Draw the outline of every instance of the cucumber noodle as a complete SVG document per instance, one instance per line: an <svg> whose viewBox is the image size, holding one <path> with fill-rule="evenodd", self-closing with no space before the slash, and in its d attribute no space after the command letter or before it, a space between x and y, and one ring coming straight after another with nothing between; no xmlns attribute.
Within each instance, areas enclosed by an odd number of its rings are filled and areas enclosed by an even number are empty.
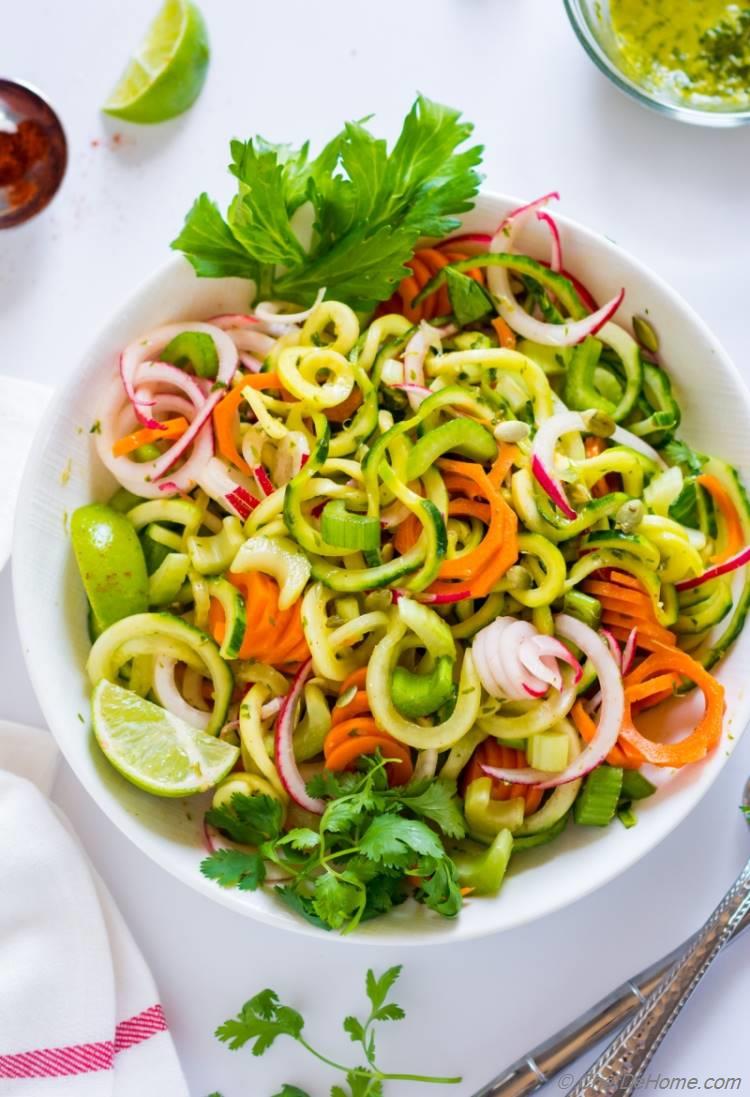
<svg viewBox="0 0 750 1097"><path fill-rule="evenodd" d="M305 793L304 781L317 771L357 767L357 738L364 754L400 749L401 764L421 785L456 781L471 840L487 845L509 829L518 850L558 836L571 812L579 823L607 824L623 801L596 784L597 771L640 764L624 744L611 748L629 686L620 674L662 648L679 647L707 667L717 661L741 629L749 598L729 576L691 584L733 547L728 499L746 542L750 526L745 495L735 471L714 457L707 464L673 436L681 418L666 373L610 315L615 304L596 313L588 295L560 271L559 235L548 213L554 248L552 268L516 251L514 236L539 202L510 216L489 247L474 242L469 259L453 261L447 284L453 313L419 326L388 310L366 322L321 290L312 309L266 301L255 313L189 320L147 333L123 350L121 375L113 375L100 413L99 456L121 486L111 505L126 513L148 552L150 613L133 613L99 631L88 665L93 686L104 677L148 697L185 722L236 743L250 791L278 798L292 827L302 805L314 811L323 802ZM485 271L484 312L460 322L467 270ZM219 375L201 375L188 350L193 335L213 340ZM158 356L179 335L188 357L166 366ZM186 427L175 439L149 432L177 414ZM245 786L235 772L216 789L215 805ZM342 712L355 718L345 739L335 734ZM579 619L564 646L554 633L573 618ZM595 726L599 707L609 728L602 746ZM707 491L699 481L702 467L720 487ZM447 278L440 268L422 298ZM295 682L296 712L284 700Z"/></svg>

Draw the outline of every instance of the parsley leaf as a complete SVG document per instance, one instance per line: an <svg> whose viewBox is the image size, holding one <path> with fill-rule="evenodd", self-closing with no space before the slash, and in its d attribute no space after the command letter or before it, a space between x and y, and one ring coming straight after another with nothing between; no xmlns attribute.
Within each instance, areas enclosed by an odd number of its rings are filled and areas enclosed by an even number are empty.
<svg viewBox="0 0 750 1097"><path fill-rule="evenodd" d="M365 312L390 295L407 270L405 266L420 236L442 236L460 224L455 216L470 209L481 179L476 170L482 155L481 145L458 151L471 136L473 126L460 120L459 112L419 96L406 118L400 135L390 153L385 141L375 138L362 122L351 122L311 161L307 143L297 150L258 138L232 142L230 169L239 186L225 218L205 194L196 201L172 247L183 252L202 277L238 275L254 280L256 291L308 303L323 285L331 296ZM302 217L308 205L312 221L311 233L302 232Z"/></svg>
<svg viewBox="0 0 750 1097"><path fill-rule="evenodd" d="M257 280L259 273L258 264L237 239L224 219L215 203L211 201L207 194L203 193L197 198L187 216L182 230L171 246L184 253L194 268L199 277L216 277L235 276Z"/></svg>
<svg viewBox="0 0 750 1097"><path fill-rule="evenodd" d="M203 875L225 887L236 887L240 890L256 890L265 880L265 863L260 853L252 853L231 849L220 849L201 861L200 870Z"/></svg>
<svg viewBox="0 0 750 1097"><path fill-rule="evenodd" d="M250 795L235 793L229 802L217 808L210 808L205 817L207 822L223 832L234 841L250 845L258 845L278 838L282 833L283 807L277 799L268 795Z"/></svg>

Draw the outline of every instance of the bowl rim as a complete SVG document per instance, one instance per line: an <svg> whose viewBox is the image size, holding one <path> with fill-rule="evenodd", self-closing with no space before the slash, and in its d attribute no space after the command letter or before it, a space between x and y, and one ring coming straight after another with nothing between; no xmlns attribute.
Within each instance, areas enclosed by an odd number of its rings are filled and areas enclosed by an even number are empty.
<svg viewBox="0 0 750 1097"><path fill-rule="evenodd" d="M741 110L713 110L684 105L661 98L627 76L613 61L602 47L598 39L589 26L580 0L564 0L565 9L572 27L585 52L603 74L622 92L642 105L649 107L657 113L689 124L710 128L733 128L750 124L750 106Z"/></svg>
<svg viewBox="0 0 750 1097"><path fill-rule="evenodd" d="M26 598L19 568L12 571L14 607L24 660L34 691L56 745L84 789L111 823L141 852L169 874L208 899L262 924L320 939L321 931L300 918L290 920L287 910L256 910L244 903L242 893L217 887L196 870L186 871L157 847L158 843L144 842L130 812L122 809L115 818L110 810L111 795L103 785L85 780L75 759L71 758L54 729L56 709L45 691L43 666L32 659L32 628L30 615L21 612ZM683 791L684 805L641 849L636 847L587 881L575 895L558 895L539 910L521 914L500 926L472 925L458 918L441 933L425 932L418 927L400 926L379 931L377 919L353 935L327 934L326 938L353 945L438 947L489 936L533 923L581 900L611 882L649 854L687 818L706 795L734 753L726 749L708 777ZM585 242L589 240L616 252L648 279L671 303L690 315L691 322L714 348L722 370L731 375L742 395L745 415L750 426L750 391L730 355L696 310L658 274L611 238L565 215L555 213L559 224ZM175 255L156 268L126 298L87 341L66 384L77 378L88 349L96 345L116 322L117 317L186 260ZM32 446L20 487L19 500L29 499L43 460L43 446ZM514 208L524 201L499 191L481 187L472 209L482 204ZM750 690L737 699L734 721L732 749L737 745L750 718ZM51 399L34 437L45 439L59 415L58 403ZM13 534L13 554L20 543L27 506L17 505Z"/></svg>

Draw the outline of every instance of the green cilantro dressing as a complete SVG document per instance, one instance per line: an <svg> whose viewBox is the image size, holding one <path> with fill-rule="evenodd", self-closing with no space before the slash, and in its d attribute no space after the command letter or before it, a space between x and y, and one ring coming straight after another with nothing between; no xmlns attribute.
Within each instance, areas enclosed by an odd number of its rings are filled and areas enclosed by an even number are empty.
<svg viewBox="0 0 750 1097"><path fill-rule="evenodd" d="M730 3L725 0L609 0L612 29L616 38L623 70L644 87L699 104L742 105L750 102L750 6L746 3Z"/></svg>

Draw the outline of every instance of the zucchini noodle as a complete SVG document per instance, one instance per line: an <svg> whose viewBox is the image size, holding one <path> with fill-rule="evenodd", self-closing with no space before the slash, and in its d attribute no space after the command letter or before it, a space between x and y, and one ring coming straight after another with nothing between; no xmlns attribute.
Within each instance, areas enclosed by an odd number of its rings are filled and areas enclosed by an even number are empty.
<svg viewBox="0 0 750 1097"><path fill-rule="evenodd" d="M147 372L149 336L125 349L123 373L111 376L97 448L122 486L103 509L127 550L75 551L89 605L90 684L110 682L128 698L128 712L159 706L176 741L227 752L208 822L230 834L233 812L268 816L293 834L262 846L277 876L316 919L319 880L330 877L367 915L404 897L396 865L370 895L371 879L347 878L376 803L385 818L412 822L431 851L439 840L452 860L444 888L480 894L478 866L557 839L569 825L606 826L651 786L636 771L646 762L673 767L698 762L721 742L721 687L708 673L738 636L750 605L750 578L741 572L750 538L750 505L737 472L718 458L695 454L675 434L681 415L667 373L613 316L622 296L598 309L583 286L557 269L514 251L515 231L548 197L514 212L487 248L479 236L419 248L391 299L366 312L387 283L374 271L356 301L327 299L310 284L306 307L268 300L258 312L213 317L208 344L203 321L180 323L181 354ZM706 695L705 714L683 743L654 743L637 726L643 706L663 706L695 682ZM351 848L336 847L338 799L362 796ZM424 899L432 857L420 854L408 862ZM297 275L279 267L278 278L265 271L263 295ZM323 857L308 874L314 847Z"/></svg>

